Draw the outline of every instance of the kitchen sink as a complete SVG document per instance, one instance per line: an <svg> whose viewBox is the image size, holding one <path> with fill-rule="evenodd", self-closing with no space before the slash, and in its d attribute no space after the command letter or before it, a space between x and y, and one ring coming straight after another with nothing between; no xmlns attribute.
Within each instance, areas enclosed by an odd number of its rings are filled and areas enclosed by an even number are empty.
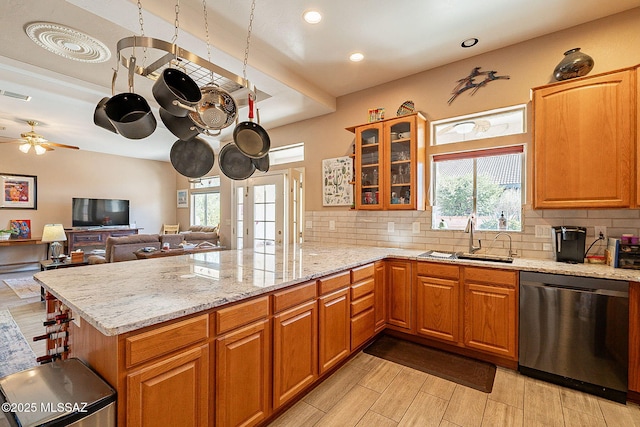
<svg viewBox="0 0 640 427"><path fill-rule="evenodd" d="M456 259L465 259L483 261L499 262L508 263L512 263L513 259L512 257L493 255L482 254L472 253L466 253L460 252L456 254Z"/></svg>

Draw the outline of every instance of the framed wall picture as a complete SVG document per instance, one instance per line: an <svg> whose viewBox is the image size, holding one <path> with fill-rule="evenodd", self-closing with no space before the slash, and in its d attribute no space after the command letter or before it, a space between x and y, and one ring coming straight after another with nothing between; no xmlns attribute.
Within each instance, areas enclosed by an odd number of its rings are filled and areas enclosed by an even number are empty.
<svg viewBox="0 0 640 427"><path fill-rule="evenodd" d="M351 206L353 203L353 161L351 157L346 156L332 159L324 159L322 167L323 171L323 206Z"/></svg>
<svg viewBox="0 0 640 427"><path fill-rule="evenodd" d="M29 175L19 175L0 173L0 183L3 193L0 203L0 208L11 209L37 209L37 177Z"/></svg>
<svg viewBox="0 0 640 427"><path fill-rule="evenodd" d="M180 208L188 208L188 192L187 188L182 190L177 190L177 207Z"/></svg>
<svg viewBox="0 0 640 427"><path fill-rule="evenodd" d="M17 238L24 239L31 239L31 224L30 220L10 220L10 227L14 232Z"/></svg>

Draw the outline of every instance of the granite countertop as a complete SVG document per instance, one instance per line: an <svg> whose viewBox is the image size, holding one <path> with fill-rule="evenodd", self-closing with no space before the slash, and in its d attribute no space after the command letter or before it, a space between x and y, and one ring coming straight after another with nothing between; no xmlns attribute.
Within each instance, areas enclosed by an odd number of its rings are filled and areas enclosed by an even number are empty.
<svg viewBox="0 0 640 427"><path fill-rule="evenodd" d="M72 309L75 317L80 317L107 336L113 336L199 312L355 267L389 257L527 271L532 271L633 281L640 281L640 271L615 269L605 265L569 264L541 260L517 259L511 264L470 260L441 260L417 257L425 251L372 247L340 246L306 243L300 246L266 247L264 253L252 250L233 250L142 260L51 270L37 273L33 276L46 289Z"/></svg>

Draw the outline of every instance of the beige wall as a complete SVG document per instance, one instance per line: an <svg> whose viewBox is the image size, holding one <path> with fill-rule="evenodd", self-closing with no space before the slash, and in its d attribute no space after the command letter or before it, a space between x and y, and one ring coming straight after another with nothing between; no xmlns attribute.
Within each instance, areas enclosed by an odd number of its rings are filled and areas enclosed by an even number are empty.
<svg viewBox="0 0 640 427"><path fill-rule="evenodd" d="M306 211L327 210L348 210L348 207L323 208L321 194L321 160L350 154L353 134L345 130L346 127L366 123L368 108L385 107L387 118L395 116L395 112L404 100L413 100L417 109L425 113L431 121L512 105L528 103L530 99L530 89L551 82L553 71L566 50L577 47L594 58L595 66L590 74L594 74L640 64L640 7L613 16L444 66L373 88L342 97L337 100L337 111L331 114L278 128L269 131L273 146L278 146L304 141L306 162ZM509 75L511 79L495 81L477 91L475 95L462 94L450 105L446 104L458 79L468 75L474 66L480 66L484 70L497 70L499 75Z"/></svg>
<svg viewBox="0 0 640 427"><path fill-rule="evenodd" d="M130 199L130 219L143 229L143 233L158 233L163 222L174 222L176 218L176 173L168 162L151 161L77 150L58 149L38 157L33 153L25 154L19 151L17 144L0 144L0 173L33 175L37 176L37 210L15 209L0 209L0 228L8 228L10 219L31 219L33 237L40 237L45 223L60 223L66 227L71 227L71 198L78 197ZM0 247L0 264L42 258L43 247L12 248Z"/></svg>

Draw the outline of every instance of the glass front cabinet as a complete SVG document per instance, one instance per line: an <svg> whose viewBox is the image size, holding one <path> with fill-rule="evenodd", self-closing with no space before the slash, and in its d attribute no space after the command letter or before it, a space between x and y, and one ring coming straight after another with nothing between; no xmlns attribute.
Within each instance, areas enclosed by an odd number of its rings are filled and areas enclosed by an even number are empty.
<svg viewBox="0 0 640 427"><path fill-rule="evenodd" d="M425 198L426 120L419 112L408 115L348 128L346 129L355 133L355 208L361 210L424 210L426 202Z"/></svg>

